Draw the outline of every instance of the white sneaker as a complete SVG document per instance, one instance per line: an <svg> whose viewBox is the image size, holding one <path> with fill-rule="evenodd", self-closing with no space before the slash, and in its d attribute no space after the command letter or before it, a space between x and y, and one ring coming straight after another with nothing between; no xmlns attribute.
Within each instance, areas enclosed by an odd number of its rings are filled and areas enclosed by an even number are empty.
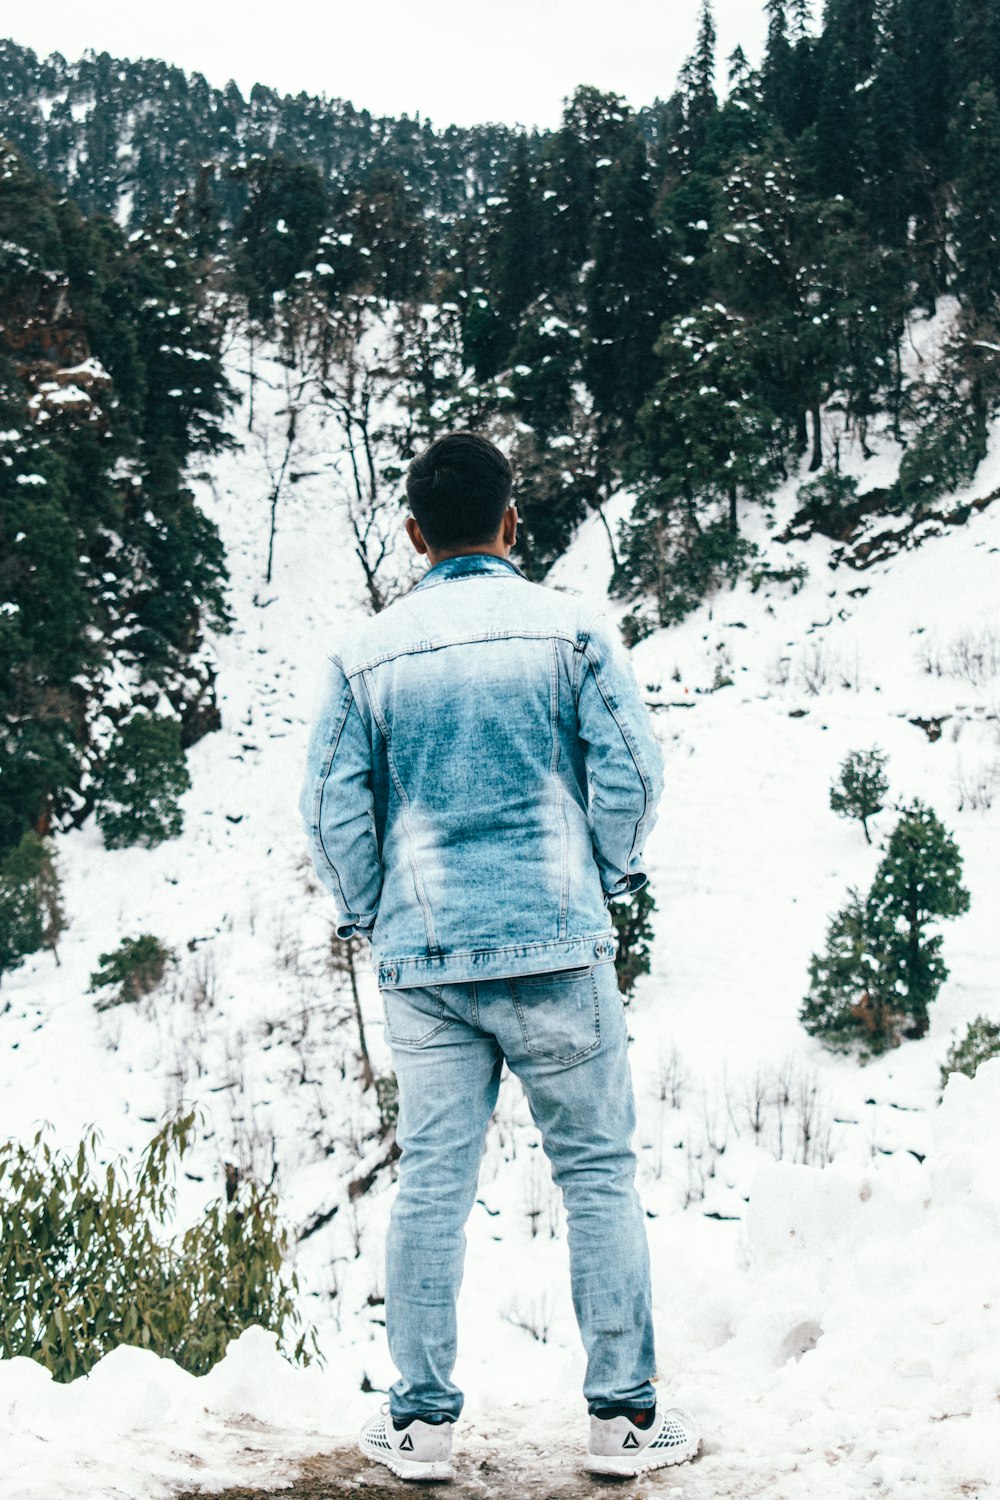
<svg viewBox="0 0 1000 1500"><path fill-rule="evenodd" d="M603 1419L591 1414L589 1449L584 1467L591 1473L627 1476L688 1461L696 1455L701 1445L701 1437L695 1420L684 1410L662 1407L658 1401L653 1419L648 1427L639 1427L625 1415Z"/></svg>
<svg viewBox="0 0 1000 1500"><path fill-rule="evenodd" d="M362 1430L359 1441L360 1451L370 1458L385 1465L401 1478L416 1481L438 1481L451 1479L455 1472L450 1462L453 1423L450 1419L435 1423L416 1418L400 1431L396 1429L389 1414L388 1403L384 1403L379 1415L372 1418Z"/></svg>

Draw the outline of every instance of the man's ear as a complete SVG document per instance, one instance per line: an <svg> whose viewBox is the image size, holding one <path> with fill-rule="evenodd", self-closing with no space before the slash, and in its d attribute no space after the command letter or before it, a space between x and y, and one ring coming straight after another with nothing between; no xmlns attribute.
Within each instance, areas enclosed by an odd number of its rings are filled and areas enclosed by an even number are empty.
<svg viewBox="0 0 1000 1500"><path fill-rule="evenodd" d="M512 546L516 539L516 533L517 523L519 518L516 505L511 504L504 514L502 536L505 545Z"/></svg>
<svg viewBox="0 0 1000 1500"><path fill-rule="evenodd" d="M421 554L426 554L428 549L417 522L413 516L407 516L404 521L405 530L415 550Z"/></svg>

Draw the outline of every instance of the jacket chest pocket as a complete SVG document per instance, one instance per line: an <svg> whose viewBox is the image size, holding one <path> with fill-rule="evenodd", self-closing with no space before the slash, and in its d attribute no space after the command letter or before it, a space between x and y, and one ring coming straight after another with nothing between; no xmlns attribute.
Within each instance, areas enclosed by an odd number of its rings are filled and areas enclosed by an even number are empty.
<svg viewBox="0 0 1000 1500"><path fill-rule="evenodd" d="M526 1049L531 1055L563 1063L575 1062L596 1051L601 1042L599 997L594 964L561 971L512 977L508 981Z"/></svg>

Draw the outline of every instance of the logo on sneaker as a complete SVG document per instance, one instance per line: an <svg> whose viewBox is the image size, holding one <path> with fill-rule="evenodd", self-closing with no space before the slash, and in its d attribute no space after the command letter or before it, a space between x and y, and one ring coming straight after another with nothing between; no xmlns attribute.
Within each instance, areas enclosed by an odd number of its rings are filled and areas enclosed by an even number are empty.
<svg viewBox="0 0 1000 1500"><path fill-rule="evenodd" d="M622 1447L628 1449L638 1449L640 1445L634 1433L630 1432L625 1435Z"/></svg>
<svg viewBox="0 0 1000 1500"><path fill-rule="evenodd" d="M410 1433L406 1433L400 1444L400 1451L412 1451L414 1446L411 1434Z"/></svg>

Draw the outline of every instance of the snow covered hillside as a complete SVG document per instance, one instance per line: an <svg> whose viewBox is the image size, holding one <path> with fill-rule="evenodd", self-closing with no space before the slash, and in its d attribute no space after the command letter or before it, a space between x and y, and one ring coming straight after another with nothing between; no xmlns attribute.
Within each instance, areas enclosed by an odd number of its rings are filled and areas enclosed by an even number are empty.
<svg viewBox="0 0 1000 1500"><path fill-rule="evenodd" d="M880 1493L932 1500L1000 1494L1000 1270L994 1249L999 1232L1000 1060L950 1084L939 1108L939 1069L954 1033L982 1011L997 1017L1000 769L1000 501L866 569L850 567L824 537L780 543L803 472L746 526L772 570L805 569L802 584L745 580L636 646L633 658L666 750L667 789L648 853L656 935L652 972L639 980L628 1010L638 1102L639 1187L649 1216L662 1384L704 1424L704 1457L643 1493L823 1500ZM300 1460L340 1450L393 1377L382 1329L382 1240L393 1187L372 1090L364 1091L347 981L328 970L329 903L311 875L296 805L323 654L368 606L341 495L348 474L339 428L313 411L279 506L272 581L266 585L269 476L281 439L286 385L276 364L261 363L251 433L245 404L232 421L241 449L217 458L195 485L227 548L236 628L216 641L222 729L192 747L183 835L154 849L105 850L93 820L58 840L68 926L59 957L37 956L3 982L3 1136L27 1137L47 1118L64 1146L96 1122L108 1154L141 1151L163 1113L181 1099L203 1105L209 1124L180 1187L184 1222L220 1191L226 1161L271 1179L296 1233L303 1314L317 1325L327 1369L292 1370L262 1331L250 1329L200 1381L142 1350L119 1349L67 1388L28 1359L0 1363L0 1417L13 1496L153 1497L293 1479ZM557 1436L559 1474L570 1476L583 1429L582 1360L570 1302L563 1216L518 1084L505 1080L468 1236L458 1379L468 1393L457 1462L503 1464L510 1441L533 1453ZM943 928L949 975L927 1034L865 1065L826 1053L797 1021L810 959L849 886L869 883L894 814L874 818L875 845L829 810L829 785L848 750L885 750L893 800L925 799L957 837L971 910ZM155 933L183 956L167 988L137 1005L97 1014L86 984L102 952L141 932ZM605 528L592 516L547 581L604 601L611 565ZM891 478L899 450L883 438L869 461L843 440L839 460L867 488ZM363 965L359 989L375 1071L388 1069L375 976ZM1000 490L1000 430L972 486L948 505ZM400 526L389 567L401 578L421 571ZM246 391L246 350L230 351L231 377Z"/></svg>

